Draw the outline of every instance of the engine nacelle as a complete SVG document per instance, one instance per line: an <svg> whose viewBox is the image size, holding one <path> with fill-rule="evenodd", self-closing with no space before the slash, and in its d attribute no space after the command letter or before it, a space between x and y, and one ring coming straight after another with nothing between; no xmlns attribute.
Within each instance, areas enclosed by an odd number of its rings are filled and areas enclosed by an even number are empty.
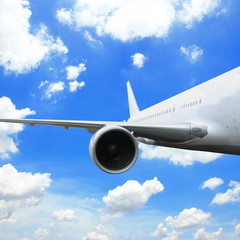
<svg viewBox="0 0 240 240"><path fill-rule="evenodd" d="M97 131L93 136L91 140L89 145L89 149L90 155L94 163L102 170L109 173L116 174L121 173L126 171L132 167L136 161L138 154L138 146L136 141L133 135L127 130L121 127L117 126L106 126Z"/></svg>

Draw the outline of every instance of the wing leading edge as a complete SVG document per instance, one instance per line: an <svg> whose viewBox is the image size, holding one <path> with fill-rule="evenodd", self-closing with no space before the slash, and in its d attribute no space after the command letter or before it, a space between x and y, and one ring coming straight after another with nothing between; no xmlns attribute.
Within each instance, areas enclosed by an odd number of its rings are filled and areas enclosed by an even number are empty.
<svg viewBox="0 0 240 240"><path fill-rule="evenodd" d="M81 128L86 129L92 134L96 132L100 129L106 126L117 126L122 127L126 129L131 132L136 137L140 139L149 139L155 141L159 141L173 143L178 143L185 142L191 140L195 138L201 138L207 135L207 126L203 124L198 124L190 122L179 123L173 124L167 124L153 125L124 122L86 121L59 120L53 120L31 119L0 119L0 122L13 123L20 123L27 124L31 126L40 125L56 126L63 127L66 129L75 128Z"/></svg>

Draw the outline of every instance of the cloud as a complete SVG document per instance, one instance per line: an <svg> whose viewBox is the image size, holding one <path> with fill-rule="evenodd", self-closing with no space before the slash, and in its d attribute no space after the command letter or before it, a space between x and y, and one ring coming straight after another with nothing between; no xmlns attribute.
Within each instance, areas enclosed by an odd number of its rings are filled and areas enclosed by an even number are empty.
<svg viewBox="0 0 240 240"><path fill-rule="evenodd" d="M72 24L73 18L72 20L72 15L71 11L69 11L64 8L60 9L58 9L57 12L56 16L59 21L60 22L64 24L68 25Z"/></svg>
<svg viewBox="0 0 240 240"><path fill-rule="evenodd" d="M68 52L68 49L64 44L62 40L58 36L56 40L52 36L48 34L48 30L46 26L42 25L36 36L37 37L40 39L42 44L48 48L48 55L52 53L65 54L69 53Z"/></svg>
<svg viewBox="0 0 240 240"><path fill-rule="evenodd" d="M55 93L63 91L65 87L65 85L63 81L58 81L60 82L57 82L49 84L48 88L46 89L45 96L48 100L49 99L52 97L52 94L56 94Z"/></svg>
<svg viewBox="0 0 240 240"><path fill-rule="evenodd" d="M85 40L86 38L90 44L91 42L91 46L94 46L96 44L102 44L102 42L98 40L97 40L94 38L93 37L89 32L90 31L85 30L84 33Z"/></svg>
<svg viewBox="0 0 240 240"><path fill-rule="evenodd" d="M40 89L41 88L45 87L45 90L43 98L50 99L55 94L64 91L64 90L66 86L64 82L62 81L51 83L50 82L46 80L41 82L38 88ZM85 86L85 82L83 81L79 82L76 80L74 81L72 81L68 82L69 86L69 92L73 93Z"/></svg>
<svg viewBox="0 0 240 240"><path fill-rule="evenodd" d="M160 192L164 189L163 185L158 181L156 177L152 180L144 181L143 185L142 185L136 181L132 180L127 181L125 184L114 189L109 191L107 196L103 196L103 201L106 205L107 209L112 212L129 213L133 212L138 208L140 208L144 206L144 205L153 194L156 194Z"/></svg>
<svg viewBox="0 0 240 240"><path fill-rule="evenodd" d="M179 165L186 166L194 164L194 162L208 163L213 161L222 156L222 154L213 153L188 150L183 150L171 148L157 146L157 147L144 144L140 143L139 146L140 151L141 149L141 158L146 159L156 159L165 160L167 159L175 165Z"/></svg>
<svg viewBox="0 0 240 240"><path fill-rule="evenodd" d="M9 158L11 153L15 153L18 151L16 139L18 133L22 131L23 131L24 125L22 124L2 123L1 121L0 126L0 159L5 159ZM22 109L20 110L16 109L16 107L12 102L10 98L6 97L1 97L0 100L0 118L16 118L21 119L26 117L26 116L35 114L35 112L30 110L29 108Z"/></svg>
<svg viewBox="0 0 240 240"><path fill-rule="evenodd" d="M85 71L86 71L87 67L86 69L85 63L81 63L77 66L68 66L66 67L67 75L67 79L70 80L69 85L69 91L71 92L75 92L78 90L76 89L81 89L84 85L85 87L85 82L81 81L82 82L79 82L76 80L81 73Z"/></svg>
<svg viewBox="0 0 240 240"><path fill-rule="evenodd" d="M194 235L194 240L220 240L220 236L222 232L222 228L218 228L220 229L216 232L211 233L207 232L206 232L204 228L200 228L202 229L198 229L196 233Z"/></svg>
<svg viewBox="0 0 240 240"><path fill-rule="evenodd" d="M85 87L85 82L81 81L81 82L76 81L73 81L69 82L69 91L72 92L76 92L78 88L79 89L81 89L84 85Z"/></svg>
<svg viewBox="0 0 240 240"><path fill-rule="evenodd" d="M145 62L147 59L143 54L139 53L135 53L135 54L131 56L133 63L133 65L137 67L137 68L141 68L143 67Z"/></svg>
<svg viewBox="0 0 240 240"><path fill-rule="evenodd" d="M81 63L77 66L68 66L66 67L67 75L67 79L70 80L76 80L81 73L85 71L86 71L87 67L86 69L85 63Z"/></svg>
<svg viewBox="0 0 240 240"><path fill-rule="evenodd" d="M239 223L236 227L235 225L235 233L237 238L240 239L240 225Z"/></svg>
<svg viewBox="0 0 240 240"><path fill-rule="evenodd" d="M167 228L163 226L163 223L160 223L157 227L157 229L152 233L151 234L152 237L159 237L163 238L161 237L166 237L168 232Z"/></svg>
<svg viewBox="0 0 240 240"><path fill-rule="evenodd" d="M66 67L67 75L67 79L71 81L69 83L68 81L69 87L69 92L73 93L80 89L84 86L85 86L85 82L81 81L82 82L79 82L76 80L81 73L82 72L83 72L87 69L85 65L85 63L81 63L77 66L68 66ZM51 98L53 94L61 92L65 89L66 86L64 82L62 81L50 83L49 81L45 80L46 81L41 81L40 85L37 87L40 88L38 89L45 88L45 92L43 98L49 99Z"/></svg>
<svg viewBox="0 0 240 240"><path fill-rule="evenodd" d="M218 11L216 15L217 17L223 14L226 14L228 10L226 9L228 8L224 7L219 11Z"/></svg>
<svg viewBox="0 0 240 240"><path fill-rule="evenodd" d="M27 207L32 206L38 204L44 195L45 189L49 187L51 182L50 174L42 174L38 173L34 174L25 172L19 172L10 164L6 164L1 167L0 170L0 220L9 219L13 211L23 207Z"/></svg>
<svg viewBox="0 0 240 240"><path fill-rule="evenodd" d="M43 174L37 173L33 175L34 174L23 172L19 172L10 164L6 164L0 168L0 198L5 200L12 199L20 199L24 198L28 199L28 198L33 196L35 197L39 197L43 196L45 188L49 188L51 180L50 178L50 174Z"/></svg>
<svg viewBox="0 0 240 240"><path fill-rule="evenodd" d="M64 210L54 211L52 215L53 218L58 221L73 221L77 220L77 216L76 218L74 211L70 209L68 209Z"/></svg>
<svg viewBox="0 0 240 240"><path fill-rule="evenodd" d="M104 214L100 217L100 221L103 222L109 222L110 220L119 218L123 217L123 213L117 213L113 214Z"/></svg>
<svg viewBox="0 0 240 240"><path fill-rule="evenodd" d="M229 186L232 189L228 189L225 193L217 193L213 200L212 200L211 204L216 204L220 205L232 202L240 202L240 183L235 181L230 181Z"/></svg>
<svg viewBox="0 0 240 240"><path fill-rule="evenodd" d="M180 50L185 56L186 54L186 56L190 63L195 63L199 58L199 57L203 55L203 48L202 50L199 46L193 45L192 45L188 47L184 47L182 46L181 45Z"/></svg>
<svg viewBox="0 0 240 240"><path fill-rule="evenodd" d="M110 239L107 235L103 225L99 224L96 230L96 231L91 232L87 233L88 234L81 239L83 240L108 240Z"/></svg>
<svg viewBox="0 0 240 240"><path fill-rule="evenodd" d="M0 219L0 224L12 224L16 223L16 219L13 219L9 218L7 219Z"/></svg>
<svg viewBox="0 0 240 240"><path fill-rule="evenodd" d="M222 1L218 0L210 1L212 0L185 0L181 1L169 0L162 0L158 1L152 0L147 1L141 0L125 0L121 1L95 0L90 1L86 0L77 0L73 8L68 10L64 8L57 10L56 16L60 23L74 26L77 29L87 28L91 27L96 29L96 33L100 36L107 34L113 38L118 39L124 42L149 37L155 37L162 38L167 36L174 24L178 23L183 24L188 28L190 28L194 22L200 22L205 17L216 11Z"/></svg>
<svg viewBox="0 0 240 240"><path fill-rule="evenodd" d="M45 81L41 81L39 86L38 87L39 89L49 84L49 83L46 79Z"/></svg>
<svg viewBox="0 0 240 240"><path fill-rule="evenodd" d="M7 1L1 0L0 17L0 34L1 38L0 43L0 65L4 67L4 68L7 73L12 72L19 74L30 72L32 69L37 68L43 59L45 59L53 53L64 54L68 52L67 48L59 37L55 39L50 35L48 34L47 27L42 25L39 30L36 34L32 34L32 31L29 20L32 13L30 9L30 5L28 0L9 0Z"/></svg>
<svg viewBox="0 0 240 240"><path fill-rule="evenodd" d="M174 229L172 232L168 233L166 237L163 238L163 240L178 240L178 236L182 234L183 233L176 232Z"/></svg>
<svg viewBox="0 0 240 240"><path fill-rule="evenodd" d="M206 181L202 183L201 189L203 189L208 188L212 190L216 188L218 186L224 183L224 182L221 178L213 177L215 178L211 178Z"/></svg>
<svg viewBox="0 0 240 240"><path fill-rule="evenodd" d="M199 226L205 224L208 219L211 215L211 213L205 213L200 209L194 208L190 208L192 209L184 209L179 215L174 217L170 216L167 217L165 221L167 225L172 227L173 228L190 228Z"/></svg>
<svg viewBox="0 0 240 240"><path fill-rule="evenodd" d="M213 12L214 12L214 10L218 8L221 2L221 0L189 0L183 2L183 7L178 13L178 17L179 21L185 23L187 28L191 28L194 22L195 21L196 21L200 22L203 18L205 16Z"/></svg>
<svg viewBox="0 0 240 240"><path fill-rule="evenodd" d="M39 228L34 232L34 236L36 240L42 240L47 239L45 238L49 235L49 231L47 229Z"/></svg>
<svg viewBox="0 0 240 240"><path fill-rule="evenodd" d="M166 227L163 226L163 223L162 223L158 225L156 230L153 233L149 234L153 237L162 238L164 240L176 240L178 239L178 235L183 234L175 231L173 231L169 233Z"/></svg>

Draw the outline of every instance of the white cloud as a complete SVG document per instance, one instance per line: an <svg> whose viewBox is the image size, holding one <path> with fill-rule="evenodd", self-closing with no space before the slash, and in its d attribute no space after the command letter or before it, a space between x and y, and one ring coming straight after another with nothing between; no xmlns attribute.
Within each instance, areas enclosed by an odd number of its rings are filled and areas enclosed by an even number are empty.
<svg viewBox="0 0 240 240"><path fill-rule="evenodd" d="M45 86L46 85L50 84L49 83L46 79L45 81L41 81L39 86L38 87L39 89Z"/></svg>
<svg viewBox="0 0 240 240"><path fill-rule="evenodd" d="M23 131L24 126L22 124L2 123L1 121L0 126L0 159L6 159L10 157L10 153L16 153L18 150L16 140L14 140L19 132ZM26 117L26 116L35 114L35 112L30 110L29 108L22 109L20 110L16 109L16 107L12 102L10 98L6 97L1 97L0 100L0 118L17 118L21 119Z"/></svg>
<svg viewBox="0 0 240 240"><path fill-rule="evenodd" d="M19 172L10 164L9 164L2 166L0 169L0 198L3 199L11 199L28 198L32 196L40 197L43 196L45 188L49 188L51 180L50 178L50 174L42 174L38 173L33 175L34 174L23 172Z"/></svg>
<svg viewBox="0 0 240 240"><path fill-rule="evenodd" d="M109 240L109 237L107 235L103 225L99 224L96 230L96 231L91 232L87 233L88 234L81 239L83 240Z"/></svg>
<svg viewBox="0 0 240 240"><path fill-rule="evenodd" d="M49 231L47 229L39 228L34 232L34 236L36 240L42 240L47 239L45 238L49 235Z"/></svg>
<svg viewBox="0 0 240 240"><path fill-rule="evenodd" d="M78 88L79 89L81 89L84 85L85 87L85 82L81 81L81 82L76 81L73 81L69 82L69 91L72 92L76 92Z"/></svg>
<svg viewBox="0 0 240 240"><path fill-rule="evenodd" d="M1 197L0 204L0 220L4 220L4 219L8 220L12 214L14 210L24 207L28 207L39 203L45 193L45 189L49 187L51 182L50 174L42 174L38 173L34 174L25 172L19 172L10 164L6 164L0 168L0 199Z"/></svg>
<svg viewBox="0 0 240 240"><path fill-rule="evenodd" d="M157 227L157 229L152 233L151 234L152 237L162 237L160 238L166 237L168 232L167 228L163 226L163 223L160 223Z"/></svg>
<svg viewBox="0 0 240 240"><path fill-rule="evenodd" d="M166 227L163 226L163 223L162 223L158 225L156 230L153 233L149 234L153 237L162 238L164 240L177 240L179 235L183 233L173 231L169 233Z"/></svg>
<svg viewBox="0 0 240 240"><path fill-rule="evenodd" d="M70 25L72 22L72 15L71 11L66 10L65 8L60 8L62 9L58 9L57 12L56 16L59 21L60 22L64 24Z"/></svg>
<svg viewBox="0 0 240 240"><path fill-rule="evenodd" d="M240 225L239 223L236 227L235 225L235 233L237 238L240 239Z"/></svg>
<svg viewBox="0 0 240 240"><path fill-rule="evenodd" d="M176 232L175 230L167 234L167 236L162 239L164 240L177 240L179 235L183 234L178 232Z"/></svg>
<svg viewBox="0 0 240 240"><path fill-rule="evenodd" d="M80 74L86 70L86 68L85 63L81 63L77 66L68 66L66 67L67 75L67 79L70 80L76 80Z"/></svg>
<svg viewBox="0 0 240 240"><path fill-rule="evenodd" d="M145 62L147 59L143 54L139 53L135 53L135 54L131 56L133 63L133 65L137 67L137 68L141 68L143 67Z"/></svg>
<svg viewBox="0 0 240 240"><path fill-rule="evenodd" d="M52 94L63 91L65 86L64 82L60 81L58 82L57 82L49 84L49 85L45 93L46 98L49 99L52 97Z"/></svg>
<svg viewBox="0 0 240 240"><path fill-rule="evenodd" d="M228 189L225 193L220 193L216 194L216 195L212 201L211 204L218 204L220 205L232 202L240 202L240 183L235 181L230 181L229 186L232 189Z"/></svg>
<svg viewBox="0 0 240 240"><path fill-rule="evenodd" d="M62 41L59 36L56 40L50 35L49 35L47 31L48 31L46 26L42 25L40 30L38 32L36 36L40 39L42 44L44 44L44 46L47 46L48 50L48 54L52 53L67 54L68 52L68 48L64 45L63 41Z"/></svg>
<svg viewBox="0 0 240 240"><path fill-rule="evenodd" d="M52 215L53 218L58 221L72 221L77 220L77 218L73 210L69 209L64 210L54 211Z"/></svg>
<svg viewBox="0 0 240 240"><path fill-rule="evenodd" d="M186 55L188 60L190 61L188 62L195 63L199 58L199 57L203 55L203 49L202 49L198 46L194 45L190 45L192 46L186 47L181 46L180 49L182 53Z"/></svg>
<svg viewBox="0 0 240 240"><path fill-rule="evenodd" d="M64 82L62 81L51 83L50 82L46 80L41 82L38 88L42 88L45 87L45 92L43 98L49 99L51 98L53 94L61 92L65 89L66 86ZM69 92L73 93L85 86L85 82L81 81L82 82L79 82L75 80L76 81L72 81L68 82L69 86Z"/></svg>
<svg viewBox="0 0 240 240"><path fill-rule="evenodd" d="M181 1L169 0L161 0L157 1L153 0L146 1L142 0L125 0L121 1L95 0L90 1L86 0L77 0L72 9L68 10L62 8L57 11L57 19L64 24L72 25L78 29L87 28L91 27L95 28L98 35L109 34L112 38L119 39L124 42L131 40L149 37L157 37L162 38L167 36L174 23L184 23L189 29L195 21L201 21L205 17L216 11L220 4L220 0L210 1L212 0L185 0Z"/></svg>
<svg viewBox="0 0 240 240"><path fill-rule="evenodd" d="M0 224L12 224L16 223L16 219L13 219L9 218L7 219L0 219Z"/></svg>
<svg viewBox="0 0 240 240"><path fill-rule="evenodd" d="M162 147L157 146L157 147L144 144L140 143L139 146L140 151L141 149L141 158L146 159L157 159L164 160L168 159L171 162L176 165L180 165L184 166L191 165L195 162L208 163L215 160L223 155L221 154L214 153L186 150L176 149L172 148Z"/></svg>
<svg viewBox="0 0 240 240"><path fill-rule="evenodd" d="M0 13L0 65L3 66L6 72L13 72L17 74L24 73L28 72L37 67L41 62L41 61L47 57L52 53L57 53L66 54L68 50L60 38L55 39L47 33L47 27L43 26L42 25L40 29L35 35L31 33L30 28L31 28L29 20L31 15L30 5L28 0L7 0L9 1L0 0L0 6L1 4Z"/></svg>
<svg viewBox="0 0 240 240"><path fill-rule="evenodd" d="M219 12L218 11L216 15L217 17L223 14L226 14L227 12L227 8L223 7Z"/></svg>
<svg viewBox="0 0 240 240"><path fill-rule="evenodd" d="M112 212L115 212L130 213L134 211L138 208L140 208L144 206L144 205L153 194L156 194L160 192L164 189L163 185L158 181L156 177L152 180L144 181L143 185L139 184L137 181L131 180L127 181L124 185L120 186L119 186L113 190L108 191L108 195L103 197L103 201L106 205L107 209Z"/></svg>
<svg viewBox="0 0 240 240"><path fill-rule="evenodd" d="M216 188L218 186L224 183L224 182L221 178L213 177L215 178L211 178L206 181L202 183L201 189L203 189L208 188L212 190Z"/></svg>
<svg viewBox="0 0 240 240"><path fill-rule="evenodd" d="M221 0L188 0L183 2L183 8L178 13L178 17L180 21L186 24L187 28L191 28L192 26L194 21L196 21L200 22L203 18L205 16L217 9L221 2Z"/></svg>
<svg viewBox="0 0 240 240"><path fill-rule="evenodd" d="M89 32L90 31L85 30L84 33L84 37L90 42L88 43L95 44L91 46L94 46L96 44L102 44L102 42L98 40L97 40L94 38L93 37Z"/></svg>
<svg viewBox="0 0 240 240"><path fill-rule="evenodd" d="M199 226L205 224L208 219L211 215L211 213L205 213L200 209L194 208L190 208L192 209L184 209L179 215L174 217L170 216L167 217L165 221L167 225L172 227L173 228L190 228Z"/></svg>
<svg viewBox="0 0 240 240"><path fill-rule="evenodd" d="M194 240L220 240L221 238L220 236L222 232L222 228L218 228L220 229L216 232L211 233L207 232L206 232L204 228L200 228L202 229L198 229L196 233L194 235Z"/></svg>
<svg viewBox="0 0 240 240"><path fill-rule="evenodd" d="M233 219L231 222L231 223L232 226L236 226L238 222L238 220L237 219Z"/></svg>
<svg viewBox="0 0 240 240"><path fill-rule="evenodd" d="M65 68L67 72L67 79L71 81L67 83L69 84L69 90L71 93L75 92L79 89L81 89L84 85L85 87L85 82L82 81L80 82L77 81L78 76L87 69L85 65L85 63L81 63L77 66L68 66ZM45 88L45 92L43 98L49 99L51 98L53 94L61 92L65 89L66 86L64 82L62 81L50 83L49 81L45 80L46 81L41 81L40 85L38 87L39 89L44 88Z"/></svg>
<svg viewBox="0 0 240 240"><path fill-rule="evenodd" d="M110 220L123 217L123 213L116 213L114 214L104 214L100 217L100 221L103 222L109 222Z"/></svg>

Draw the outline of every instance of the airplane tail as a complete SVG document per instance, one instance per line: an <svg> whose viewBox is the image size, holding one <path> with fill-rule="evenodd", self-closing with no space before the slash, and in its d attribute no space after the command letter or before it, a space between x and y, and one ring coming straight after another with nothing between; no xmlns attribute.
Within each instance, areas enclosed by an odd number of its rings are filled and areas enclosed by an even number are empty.
<svg viewBox="0 0 240 240"><path fill-rule="evenodd" d="M139 109L135 98L133 92L129 81L128 80L127 85L128 99L129 107L130 117L134 115L140 111Z"/></svg>

